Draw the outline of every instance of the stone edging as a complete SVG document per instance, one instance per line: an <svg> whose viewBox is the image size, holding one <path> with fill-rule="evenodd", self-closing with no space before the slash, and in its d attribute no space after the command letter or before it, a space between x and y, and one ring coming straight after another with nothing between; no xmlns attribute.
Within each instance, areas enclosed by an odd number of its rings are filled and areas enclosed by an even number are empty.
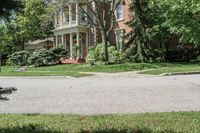
<svg viewBox="0 0 200 133"><path fill-rule="evenodd" d="M189 75L200 74L200 72L176 72L172 73L164 73L159 76L167 76L180 75Z"/></svg>

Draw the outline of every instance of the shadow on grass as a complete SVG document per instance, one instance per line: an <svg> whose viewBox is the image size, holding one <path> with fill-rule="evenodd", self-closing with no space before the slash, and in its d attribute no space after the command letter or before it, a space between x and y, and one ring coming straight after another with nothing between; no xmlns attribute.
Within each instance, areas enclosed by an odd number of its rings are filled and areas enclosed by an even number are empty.
<svg viewBox="0 0 200 133"><path fill-rule="evenodd" d="M57 130L46 127L45 127L38 125L28 124L30 125L22 126L17 126L2 128L0 128L0 133L69 133L72 132L67 130L57 131ZM181 132L176 132L172 130L158 130L160 131L153 130L149 128L130 128L120 129L116 129L112 128L114 129L105 129L93 130L83 130L77 133L183 133Z"/></svg>
<svg viewBox="0 0 200 133"><path fill-rule="evenodd" d="M183 133L181 132L176 132L172 130L161 130L157 131L155 130L153 131L152 129L148 128L133 128L135 129L131 128L129 129L119 129L121 130L117 129L109 129L94 131L83 131L80 133Z"/></svg>
<svg viewBox="0 0 200 133"><path fill-rule="evenodd" d="M60 133L62 132L51 129L47 127L44 127L39 125L29 124L30 125L20 126L13 126L2 128L0 128L0 133Z"/></svg>

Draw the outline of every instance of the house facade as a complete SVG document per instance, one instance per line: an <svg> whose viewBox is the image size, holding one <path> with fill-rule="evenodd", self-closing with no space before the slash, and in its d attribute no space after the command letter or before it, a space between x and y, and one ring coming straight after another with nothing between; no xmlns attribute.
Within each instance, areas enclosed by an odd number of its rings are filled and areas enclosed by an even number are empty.
<svg viewBox="0 0 200 133"><path fill-rule="evenodd" d="M101 35L98 29L98 27L94 27L89 20L82 9L81 9L79 5L80 3L75 0L73 2L71 1L65 5L61 6L64 7L56 13L55 18L55 28L53 31L55 36L55 40L54 47L59 47L57 46L61 45L66 49L69 51L69 57L73 59L75 53L79 59L84 59L87 55L89 47L97 43L101 43ZM130 32L132 30L125 24L130 20L131 16L131 12L130 14L129 9L130 0L122 0L121 4L118 7L115 12L115 20L114 27L108 39L111 44L115 45L118 50L122 49L122 46L126 40L124 40L124 36ZM84 6L81 6L86 12L88 8L85 4ZM78 52L75 50L79 48Z"/></svg>

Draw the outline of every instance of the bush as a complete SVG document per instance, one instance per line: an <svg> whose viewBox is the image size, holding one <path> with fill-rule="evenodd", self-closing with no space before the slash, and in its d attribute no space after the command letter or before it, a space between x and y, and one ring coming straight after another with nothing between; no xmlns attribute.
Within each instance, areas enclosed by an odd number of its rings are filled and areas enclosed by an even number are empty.
<svg viewBox="0 0 200 133"><path fill-rule="evenodd" d="M100 63L102 63L105 59L103 50L103 46L102 44L98 44L90 48L88 54L86 58L86 63L91 64L89 65L94 65ZM121 52L116 50L114 46L109 46L108 48L109 56L109 60L108 64L115 64L122 63L123 59L122 61L122 54Z"/></svg>
<svg viewBox="0 0 200 133"><path fill-rule="evenodd" d="M193 46L187 45L180 45L174 48L175 49L169 50L166 54L166 60L171 62L176 61L185 61L196 60L200 54L200 49L198 48L194 48Z"/></svg>
<svg viewBox="0 0 200 133"><path fill-rule="evenodd" d="M122 54L122 58L123 58L125 62L134 62L133 49L134 48L127 48Z"/></svg>
<svg viewBox="0 0 200 133"><path fill-rule="evenodd" d="M110 46L108 49L109 53L109 63L116 64L120 64L124 62L122 56L122 52L121 52L117 50L116 50L114 46Z"/></svg>
<svg viewBox="0 0 200 133"><path fill-rule="evenodd" d="M51 50L52 52L55 56L55 60L61 60L59 59L64 58L68 57L68 51L66 49L59 47L55 48L52 48Z"/></svg>
<svg viewBox="0 0 200 133"><path fill-rule="evenodd" d="M58 64L61 58L63 58L67 57L68 51L62 48L58 47L59 48L54 48L49 50L43 49L40 50L33 53L33 54L28 60L29 65L34 65L35 67L44 66L56 64Z"/></svg>
<svg viewBox="0 0 200 133"><path fill-rule="evenodd" d="M153 61L156 62L165 62L166 59L165 58L166 53L165 50L155 49L151 52L153 52Z"/></svg>
<svg viewBox="0 0 200 133"><path fill-rule="evenodd" d="M16 52L9 56L7 61L7 65L16 66L24 66L28 64L28 58L30 57L30 53L26 51L18 51L20 52Z"/></svg>
<svg viewBox="0 0 200 133"><path fill-rule="evenodd" d="M35 51L32 56L28 59L28 63L31 65L34 65L36 67L49 65L54 64L55 64L57 63L53 61L56 61L54 60L55 58L55 54L50 50L42 49L38 51Z"/></svg>

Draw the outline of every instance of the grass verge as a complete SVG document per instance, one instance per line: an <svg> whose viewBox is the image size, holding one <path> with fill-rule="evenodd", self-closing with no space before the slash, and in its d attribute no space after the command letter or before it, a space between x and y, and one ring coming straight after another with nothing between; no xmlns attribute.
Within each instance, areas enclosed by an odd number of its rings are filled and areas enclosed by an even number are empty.
<svg viewBox="0 0 200 133"><path fill-rule="evenodd" d="M121 72L134 71L152 69L144 72L140 72L143 74L149 74L158 75L163 73L180 72L191 72L195 71L196 72L200 72L200 64L198 63L124 63L126 64L109 65L105 65L89 66L85 64L75 64L59 65L43 67L35 68L30 68L27 70L23 72L16 72L14 67L3 67L1 73L0 71L0 76L70 76L75 77L86 76L90 74L80 73L81 72L101 72L114 73Z"/></svg>
<svg viewBox="0 0 200 133"><path fill-rule="evenodd" d="M140 72L140 74L146 74L159 75L165 73L178 73L193 72L200 72L200 64L198 63L166 63L165 65L158 67L155 69L149 70L144 72Z"/></svg>
<svg viewBox="0 0 200 133"><path fill-rule="evenodd" d="M200 112L180 112L178 113L159 113L149 114L127 115L112 115L90 116L64 115L23 115L1 114L0 117L0 132L3 133L200 133Z"/></svg>

